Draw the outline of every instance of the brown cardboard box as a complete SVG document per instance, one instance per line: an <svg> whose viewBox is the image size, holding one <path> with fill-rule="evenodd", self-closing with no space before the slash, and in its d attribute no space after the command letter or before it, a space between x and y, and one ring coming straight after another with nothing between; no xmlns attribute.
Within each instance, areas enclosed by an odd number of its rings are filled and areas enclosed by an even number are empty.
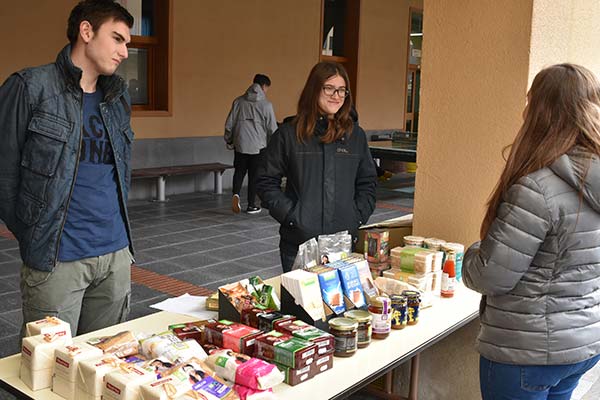
<svg viewBox="0 0 600 400"><path fill-rule="evenodd" d="M412 234L412 224L413 214L409 214L404 216L380 222L375 224L365 225L359 228L358 239L356 246L356 252L359 253L364 254L364 250L365 230L372 228L384 228L389 230L389 241L388 245L390 249L399 246L404 246L403 237Z"/></svg>

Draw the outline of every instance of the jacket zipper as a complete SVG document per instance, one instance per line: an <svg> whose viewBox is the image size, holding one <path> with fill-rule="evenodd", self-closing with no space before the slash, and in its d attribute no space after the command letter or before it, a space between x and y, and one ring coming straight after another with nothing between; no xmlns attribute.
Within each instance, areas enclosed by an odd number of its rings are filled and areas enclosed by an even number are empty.
<svg viewBox="0 0 600 400"><path fill-rule="evenodd" d="M54 268L58 260L59 255L59 251L62 235L68 214L68 211L78 171L79 162L82 144L83 128L83 100L84 102L82 91L80 91L80 116L81 128L79 134L79 142L74 173L72 182L67 202L65 209L65 213L63 219L59 233L56 249L54 263Z"/></svg>

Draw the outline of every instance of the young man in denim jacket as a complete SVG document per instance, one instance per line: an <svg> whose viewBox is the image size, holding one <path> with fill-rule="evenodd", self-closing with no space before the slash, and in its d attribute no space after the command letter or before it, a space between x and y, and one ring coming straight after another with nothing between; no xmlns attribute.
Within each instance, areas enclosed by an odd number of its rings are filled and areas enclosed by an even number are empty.
<svg viewBox="0 0 600 400"><path fill-rule="evenodd" d="M127 58L133 18L125 8L111 0L86 0L80 2L71 12L68 22L67 35L70 42L58 55L54 63L22 70L11 75L0 88L0 195L0 217L18 241L22 260L21 281L23 324L48 316L55 316L70 323L73 334L80 334L125 321L128 312L131 287L130 270L132 261L131 236L126 207L130 175L130 159L133 134L130 125L130 102L124 81L115 72L120 63Z"/></svg>

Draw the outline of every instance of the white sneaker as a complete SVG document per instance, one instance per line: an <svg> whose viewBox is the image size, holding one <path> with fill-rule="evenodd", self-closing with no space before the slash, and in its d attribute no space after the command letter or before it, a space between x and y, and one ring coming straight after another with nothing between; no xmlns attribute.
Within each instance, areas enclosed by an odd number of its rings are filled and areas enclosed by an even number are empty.
<svg viewBox="0 0 600 400"><path fill-rule="evenodd" d="M241 209L240 198L238 194L234 194L232 198L232 211L237 214L241 212Z"/></svg>

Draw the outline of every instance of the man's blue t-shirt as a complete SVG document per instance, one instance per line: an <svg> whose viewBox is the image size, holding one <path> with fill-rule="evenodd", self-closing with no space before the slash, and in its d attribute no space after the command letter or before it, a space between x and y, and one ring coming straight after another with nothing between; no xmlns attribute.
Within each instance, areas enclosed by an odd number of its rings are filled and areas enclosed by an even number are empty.
<svg viewBox="0 0 600 400"><path fill-rule="evenodd" d="M103 99L103 93L98 87L95 93L84 93L83 112L83 126L81 150L78 169L59 248L59 261L63 262L104 255L126 247L129 243L122 212L120 208L116 169L112 148L100 112L99 106Z"/></svg>

